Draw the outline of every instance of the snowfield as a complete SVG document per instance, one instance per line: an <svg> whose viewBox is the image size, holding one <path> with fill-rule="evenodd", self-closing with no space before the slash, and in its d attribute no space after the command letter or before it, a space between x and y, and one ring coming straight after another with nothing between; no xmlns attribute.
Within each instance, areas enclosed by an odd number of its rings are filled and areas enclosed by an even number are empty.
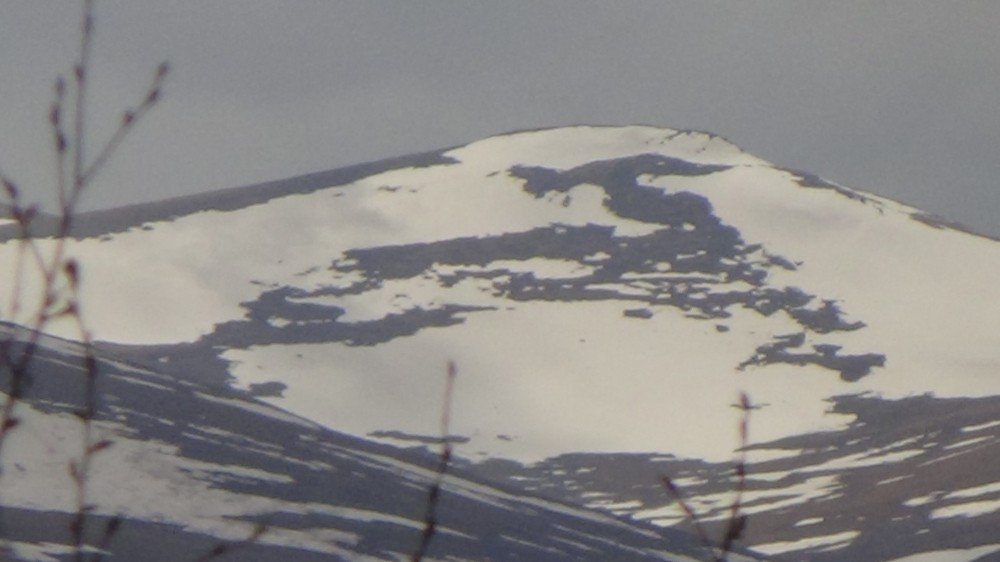
<svg viewBox="0 0 1000 562"><path fill-rule="evenodd" d="M709 521L720 521L730 497L708 474L719 475L739 446L737 396L746 391L754 402L747 455L756 489L747 491L747 513L781 518L791 509L804 510L784 526L748 539L768 554L835 560L869 544L864 525L839 520L815 506L866 497L841 476L861 473L893 491L911 477L932 478L920 463L950 463L953 455L985 455L1000 443L995 420L978 415L1000 390L1000 242L938 224L906 205L774 166L711 134L649 127L579 127L505 134L456 148L319 180L311 176L250 189L159 203L131 210L140 221L80 217L88 233L73 241L71 251L82 264L86 320L99 340L179 377L261 394L256 413L305 427L327 428L401 447L432 444L439 430L445 366L450 359L459 365L451 428L464 461L509 481L545 486L571 485L553 466L572 458L582 478L605 462L626 462L627 455L700 463L705 472L689 476ZM1000 514L994 475L989 471L956 488L902 498L891 504L903 512L927 507L929 520L955 522ZM682 520L677 507L655 498L655 473L634 487L653 486L648 494L581 484L561 498L668 526ZM909 413L924 400L940 410L945 435L898 426L905 417L879 419L882 411ZM0 262L14 263L16 243L0 243ZM199 471L201 467L163 463L163 470ZM55 334L72 337L71 327L55 326ZM0 298L11 290L10 279L2 278ZM573 455L605 455L591 463ZM889 437L869 433L880 423ZM255 471L246 478L282 477Z"/></svg>

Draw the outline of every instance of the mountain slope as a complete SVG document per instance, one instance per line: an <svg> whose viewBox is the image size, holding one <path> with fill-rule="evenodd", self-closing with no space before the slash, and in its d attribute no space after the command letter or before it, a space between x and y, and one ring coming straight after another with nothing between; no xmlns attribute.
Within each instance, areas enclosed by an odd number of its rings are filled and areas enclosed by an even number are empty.
<svg viewBox="0 0 1000 562"><path fill-rule="evenodd" d="M182 380L102 355L97 431L114 444L96 456L86 490L95 508L88 520L90 543L96 545L109 518L120 517L123 522L104 550L109 560L196 560L222 542L232 541L241 560L398 560L414 552L423 528L427 491L435 476L436 457L418 450L401 450L340 434L251 399L243 393ZM614 517L483 484L455 466L445 481L439 505L439 527L428 556L458 560L703 560L708 554L689 536L625 522ZM21 424L12 433L2 455L2 531L19 560L71 560L69 531L75 491L66 469L77 454L80 426L71 413L83 407L82 349L75 345L49 338L43 343L28 396L17 411ZM267 525L267 531L251 544L240 544L258 523Z"/></svg>
<svg viewBox="0 0 1000 562"><path fill-rule="evenodd" d="M751 526L748 541L789 557L855 554L854 559L888 559L952 544L918 539L916 527L883 552L873 547L889 529L833 523L795 525L814 518L811 503L821 498L853 513L878 512L868 491L844 485L848 477L887 480L916 470L907 460L938 446L960 448L965 435L957 429L942 440L912 433L908 416L884 416L926 394L929 407L951 412L948 427L975 427L989 421L965 418L961 399L988 401L1000 392L1000 300L994 280L1000 276L1000 244L935 222L916 209L774 166L710 134L643 127L576 127L503 135L449 150L247 188L84 216L73 251L85 265L85 313L105 348L201 383L225 384L271 395L263 399L329 428L404 445L426 442L435 435L442 366L451 358L461 366L453 424L470 469L510 484L541 480L545 493L668 523L677 519L658 515L665 498L634 493L655 485L662 457L703 462L706 476L720 476L737 443L734 401L742 389L759 405L752 418L751 468L790 475L752 481L773 525ZM558 459L587 459L580 474L620 465L621 455L640 455L650 466L609 488L595 483L569 485ZM996 476L985 468L957 481L942 481L930 505L945 507L947 492L989 486ZM996 523L997 508L963 518L971 530ZM869 449L846 445L861 426L874 433ZM894 462L895 477L867 468L865 458ZM891 457L896 434L922 444ZM845 451L836 470L824 468L830 447ZM969 546L996 544L987 533L970 531ZM692 487L718 505L718 485ZM919 490L935 492L935 473L926 473ZM985 426L982 444L997 436L996 426ZM802 456L788 461L790 442ZM898 499L919 504L926 494ZM861 421L882 412L877 424Z"/></svg>

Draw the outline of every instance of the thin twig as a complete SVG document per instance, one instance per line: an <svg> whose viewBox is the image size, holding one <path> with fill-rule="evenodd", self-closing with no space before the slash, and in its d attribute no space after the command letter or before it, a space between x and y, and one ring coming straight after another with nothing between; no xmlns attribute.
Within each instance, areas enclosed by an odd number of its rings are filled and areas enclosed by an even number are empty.
<svg viewBox="0 0 1000 562"><path fill-rule="evenodd" d="M52 131L55 152L57 179L57 191L59 208L64 210L67 206L66 163L68 144L65 132L62 125L65 99L65 82L62 76L58 76L55 85L55 98L50 110L50 124Z"/></svg>
<svg viewBox="0 0 1000 562"><path fill-rule="evenodd" d="M730 513L726 529L720 547L724 558L730 551L735 541L741 537L746 527L747 517L741 513L743 496L746 488L746 471L747 449L749 441L749 424L750 414L753 408L748 395L744 391L740 396L740 400L737 406L742 412L739 429L740 441L739 456L735 464L736 488L734 499L730 507Z"/></svg>
<svg viewBox="0 0 1000 562"><path fill-rule="evenodd" d="M268 526L264 523L257 524L249 535L241 541L235 542L226 542L220 543L215 546L208 552L198 559L196 562L206 562L222 556L240 548L244 548L255 543L266 533Z"/></svg>
<svg viewBox="0 0 1000 562"><path fill-rule="evenodd" d="M25 266L27 248L23 242L20 240L17 244L15 262L13 271L14 275L8 309L9 319L14 320L19 316L21 303L20 294L22 290L23 277Z"/></svg>
<svg viewBox="0 0 1000 562"><path fill-rule="evenodd" d="M168 68L166 62L159 65L149 89L136 109L126 111L115 133L88 165L86 155L86 105L94 24L94 0L83 0L79 54L73 68L74 99L73 118L68 133L64 127L66 103L66 82L60 77L56 79L54 100L50 108L49 119L55 152L56 188L59 204L59 223L52 246L46 252L32 231L32 224L37 215L36 207L22 205L16 185L0 171L0 182L9 204L9 213L18 229L17 252L8 320L19 322L23 307L25 278L32 269L39 277L40 296L34 309L29 309L24 324L27 336L20 337L16 329L0 341L0 372L7 380L8 388L0 413L0 459L10 432L20 424L14 410L31 381L33 362L40 348L42 335L53 321L68 318L75 324L83 350L85 386L82 408L75 413L82 423L82 454L69 464L69 472L75 486L76 512L70 524L76 562L83 562L86 517L94 508L87 500L87 481L94 456L111 446L111 440L94 440L93 428L98 402L98 368L91 335L84 322L80 307L80 268L74 259L67 257L67 241L71 234L80 198L138 120L157 103ZM120 520L113 517L105 528L99 552L105 548L117 530Z"/></svg>
<svg viewBox="0 0 1000 562"><path fill-rule="evenodd" d="M96 416L98 397L97 389L98 371L91 335L83 323L78 306L78 285L75 261L67 261L66 268L72 292L66 313L76 321L84 348L84 362L86 381L84 408L76 414L81 419L83 451L79 461L71 464L71 472L76 490L76 503L77 511L71 530L75 544L75 557L78 562L83 562L83 557L86 516L94 507L87 501L87 483L94 456L112 445L113 441L105 439L93 441L93 422Z"/></svg>
<svg viewBox="0 0 1000 562"><path fill-rule="evenodd" d="M95 549L95 553L90 558L90 562L101 562L103 559L103 554L108 548L113 538L117 533L122 522L122 517L116 516L109 519L105 526L102 536Z"/></svg>
<svg viewBox="0 0 1000 562"><path fill-rule="evenodd" d="M136 125L160 99L162 84L170 70L168 62L162 62L157 69L152 82L144 96L143 100L136 108L125 111L117 130L98 153L94 160L82 173L82 180L84 184L89 183L105 165L108 159L116 150L127 135Z"/></svg>
<svg viewBox="0 0 1000 562"><path fill-rule="evenodd" d="M75 100L73 142L73 163L72 170L73 182L69 201L73 201L84 188L83 177L85 152L84 148L85 132L85 105L89 64L90 47L93 31L93 0L84 0L81 28L80 51L80 56L74 68L75 88ZM72 204L67 202L63 209L63 219L67 219L71 214Z"/></svg>
<svg viewBox="0 0 1000 562"><path fill-rule="evenodd" d="M734 499L729 508L729 515L721 539L716 542L709 537L698 514L694 510L674 481L668 475L661 475L660 482L674 500L678 503L686 518L695 529L695 533L705 548L711 553L713 562L726 562L736 540L741 538L746 528L748 518L741 512L743 498L746 487L746 470L747 448L749 441L749 423L751 412L754 408L746 392L740 394L739 401L735 406L742 412L739 428L739 456L733 465L736 479Z"/></svg>
<svg viewBox="0 0 1000 562"><path fill-rule="evenodd" d="M452 456L452 446L450 438L450 421L454 383L457 376L457 369L454 361L449 361L447 368L447 373L443 406L441 420L441 451L439 455L435 479L429 489L424 520L424 526L419 545L410 558L411 562L420 562L426 554L431 541L436 533L437 525L437 509L440 499L441 488Z"/></svg>
<svg viewBox="0 0 1000 562"><path fill-rule="evenodd" d="M660 480L661 484L678 504L681 508L688 520L694 528L696 534L704 547L711 551L716 562L721 562L721 559L714 557L715 544L708 536L704 528L701 523L701 519L686 500L678 486L673 481L668 475L661 475Z"/></svg>

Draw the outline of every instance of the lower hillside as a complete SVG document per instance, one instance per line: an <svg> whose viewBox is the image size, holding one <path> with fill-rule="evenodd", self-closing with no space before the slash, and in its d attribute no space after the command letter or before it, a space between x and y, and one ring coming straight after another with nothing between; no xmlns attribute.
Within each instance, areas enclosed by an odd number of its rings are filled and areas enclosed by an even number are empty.
<svg viewBox="0 0 1000 562"><path fill-rule="evenodd" d="M86 520L87 543L99 546L105 560L185 561L197 560L221 543L231 546L220 559L256 561L400 560L414 552L423 529L429 487L435 478L436 457L424 449L399 449L336 433L226 387L214 387L154 372L101 353L97 432L115 443L95 457L86 490L95 507ZM439 524L428 553L428 560L658 560L673 561L710 560L710 555L689 535L483 483L457 467L446 477L438 506ZM17 560L72 560L70 522L75 511L74 487L66 469L79 452L80 425L70 412L81 408L84 389L80 348L63 340L46 339L36 361L28 398L17 406L21 424L12 430L2 454L2 535ZM110 518L121 518L121 526L109 537L102 537ZM242 542L260 524L267 530L250 544ZM9 335L13 326L0 326ZM757 559L736 555L733 560Z"/></svg>
<svg viewBox="0 0 1000 562"><path fill-rule="evenodd" d="M742 544L773 556L776 560L822 562L903 560L910 562L997 560L1000 549L1000 398L936 398L928 394L890 401L871 396L847 395L834 398L831 412L855 416L855 421L842 431L813 433L749 446L747 453L758 461L749 463L742 511L750 517ZM529 466L492 460L474 467L481 473L499 481L517 480L528 491L666 526L683 525L686 516L655 482L635 486L651 471L675 476L708 529L721 528L728 518L733 488L731 465L659 454L605 454L583 453L558 456Z"/></svg>

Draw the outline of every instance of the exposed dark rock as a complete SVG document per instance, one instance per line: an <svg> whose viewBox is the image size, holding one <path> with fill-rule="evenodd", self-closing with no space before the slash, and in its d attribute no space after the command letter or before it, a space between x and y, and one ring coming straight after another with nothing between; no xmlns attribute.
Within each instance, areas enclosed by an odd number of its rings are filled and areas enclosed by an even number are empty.
<svg viewBox="0 0 1000 562"><path fill-rule="evenodd" d="M283 397L283 393L287 388L287 384L277 381L270 381L263 383L254 383L249 385L249 391L252 396L261 397Z"/></svg>
<svg viewBox="0 0 1000 562"><path fill-rule="evenodd" d="M653 312L646 308L636 308L632 309L627 309L623 311L623 316L628 317L634 318L647 319L652 318Z"/></svg>
<svg viewBox="0 0 1000 562"><path fill-rule="evenodd" d="M805 332L778 336L773 341L757 348L754 356L739 365L741 370L751 365L764 366L777 363L797 365L815 365L839 372L842 380L849 382L854 382L869 374L874 367L883 367L887 359L884 354L873 353L840 355L840 346L825 344L814 345L812 352L795 352L790 350L802 347L805 341Z"/></svg>

